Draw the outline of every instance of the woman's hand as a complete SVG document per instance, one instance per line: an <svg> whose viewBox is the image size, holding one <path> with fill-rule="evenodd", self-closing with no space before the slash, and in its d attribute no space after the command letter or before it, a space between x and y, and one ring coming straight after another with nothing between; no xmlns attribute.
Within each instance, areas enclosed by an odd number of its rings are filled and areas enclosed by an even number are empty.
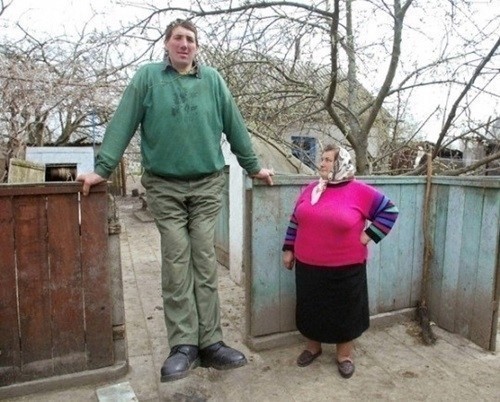
<svg viewBox="0 0 500 402"><path fill-rule="evenodd" d="M364 245L367 245L371 240L371 238L363 231L361 234L360 238L360 242Z"/></svg>
<svg viewBox="0 0 500 402"><path fill-rule="evenodd" d="M283 252L283 254L282 258L284 266L289 270L290 270L293 268L295 261L294 252L290 250L287 250Z"/></svg>

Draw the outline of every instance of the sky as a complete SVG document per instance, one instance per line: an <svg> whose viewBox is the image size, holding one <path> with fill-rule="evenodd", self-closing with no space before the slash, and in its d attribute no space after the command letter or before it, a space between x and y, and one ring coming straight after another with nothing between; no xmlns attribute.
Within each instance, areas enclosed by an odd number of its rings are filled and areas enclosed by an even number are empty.
<svg viewBox="0 0 500 402"><path fill-rule="evenodd" d="M77 27L81 27L84 22L90 20L95 13L99 13L92 22L97 26L104 25L114 21L118 23L120 19L127 18L127 14L132 15L131 13L126 13L122 7L118 7L115 1L111 0L11 0L12 2L2 18L9 20L13 24L18 21L23 27L31 27L38 33L45 33L54 34L65 33L72 34L77 31ZM110 15L120 15L118 19L109 18ZM115 12L120 8L123 10L119 13Z"/></svg>
<svg viewBox="0 0 500 402"><path fill-rule="evenodd" d="M117 28L122 22L136 19L141 10L128 8L118 5L117 0L12 0L11 6L0 19L10 21L11 27L18 21L24 27L30 27L35 33L52 35L67 34L75 34L84 23L90 20L92 25L104 31L108 26ZM429 89L421 90L414 100L413 109L416 120L422 120L433 111L438 100L442 103L446 93L429 87ZM495 3L500 4L500 0L475 0L475 16L490 16ZM442 124L441 120L433 119L426 128L424 134L429 140L435 140ZM419 49L418 44L423 37L413 43L410 51L420 51L420 60L431 55L438 46L436 40L436 48L432 50L429 45L425 48ZM429 37L433 35L439 35L438 26L430 21L425 24L425 35ZM477 113L491 113L491 104L477 102ZM491 90L500 93L498 78L496 86ZM187 1L179 0L179 6L186 6ZM146 4L148 1L136 0L136 4ZM381 67L381 78L385 73L386 66ZM411 16L418 20L419 16L415 13ZM498 100L496 112L500 114ZM409 46L404 46L403 50L407 50ZM375 79L381 82L382 78Z"/></svg>

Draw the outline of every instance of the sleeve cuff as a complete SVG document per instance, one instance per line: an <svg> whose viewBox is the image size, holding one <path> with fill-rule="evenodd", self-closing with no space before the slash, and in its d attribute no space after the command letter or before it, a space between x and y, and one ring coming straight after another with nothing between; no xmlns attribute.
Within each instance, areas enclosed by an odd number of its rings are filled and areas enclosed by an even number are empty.
<svg viewBox="0 0 500 402"><path fill-rule="evenodd" d="M374 242L375 243L379 243L382 239L378 234L371 229L371 226L365 230L365 232Z"/></svg>
<svg viewBox="0 0 500 402"><path fill-rule="evenodd" d="M105 179L108 179L111 175L112 172L109 172L103 168L99 166L95 166L94 172L100 176Z"/></svg>

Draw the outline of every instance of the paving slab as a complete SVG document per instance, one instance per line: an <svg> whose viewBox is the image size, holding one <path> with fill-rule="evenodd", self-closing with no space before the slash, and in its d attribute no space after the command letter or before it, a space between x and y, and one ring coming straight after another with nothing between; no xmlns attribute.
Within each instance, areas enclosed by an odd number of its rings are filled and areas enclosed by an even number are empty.
<svg viewBox="0 0 500 402"><path fill-rule="evenodd" d="M123 382L121 383L115 384L100 388L96 390L96 394L99 402L137 402L138 400L129 382Z"/></svg>

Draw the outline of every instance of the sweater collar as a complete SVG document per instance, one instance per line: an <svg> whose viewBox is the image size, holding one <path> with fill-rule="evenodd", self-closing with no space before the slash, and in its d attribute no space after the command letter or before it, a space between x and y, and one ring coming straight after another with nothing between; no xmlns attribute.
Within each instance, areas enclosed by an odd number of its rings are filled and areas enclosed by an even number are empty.
<svg viewBox="0 0 500 402"><path fill-rule="evenodd" d="M200 65L195 59L193 63L193 68L185 75L193 75L197 78L201 78L201 70ZM172 65L170 59L167 54L165 54L164 59L165 67L165 71L171 70L173 71L177 71Z"/></svg>

